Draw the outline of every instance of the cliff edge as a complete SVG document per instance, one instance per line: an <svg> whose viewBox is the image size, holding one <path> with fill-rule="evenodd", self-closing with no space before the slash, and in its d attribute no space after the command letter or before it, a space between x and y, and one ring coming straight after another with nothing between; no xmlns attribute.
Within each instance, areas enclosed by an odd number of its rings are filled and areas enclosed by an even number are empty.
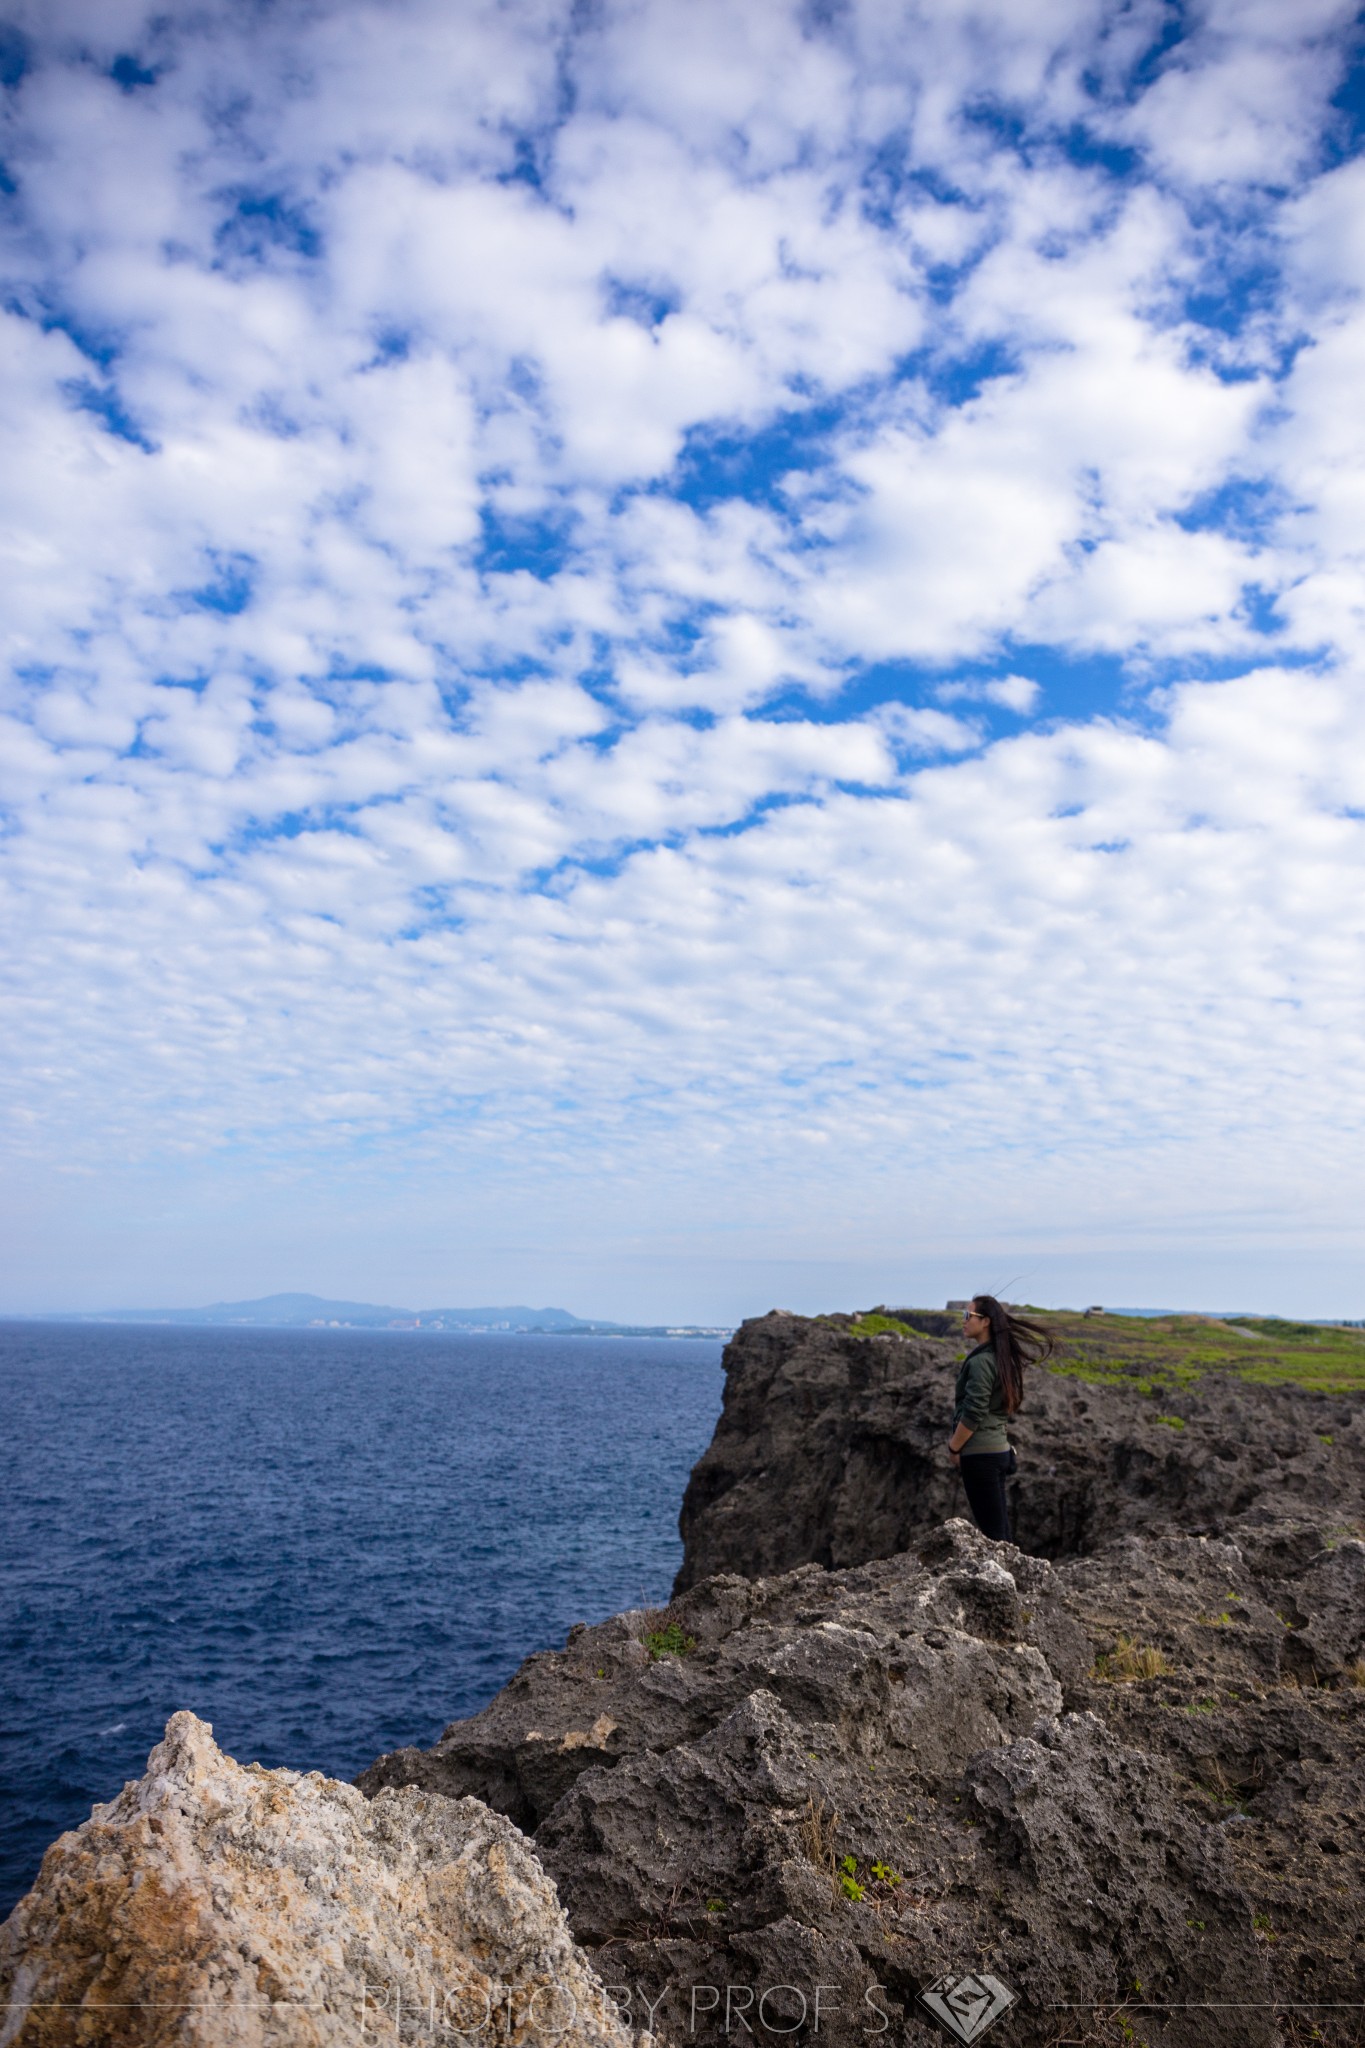
<svg viewBox="0 0 1365 2048"><path fill-rule="evenodd" d="M1125 1533L1170 1526L1214 1534L1255 1504L1282 1512L1365 1513L1365 1439L1360 1432L1361 1397L1290 1382L1249 1382L1230 1365L1262 1373L1274 1347L1256 1331L1194 1318L1177 1319L1177 1328L1051 1318L1064 1342L1059 1369L1028 1372L1025 1405L1010 1423L1021 1466L1009 1489L1015 1540L1024 1551L1054 1559L1086 1552ZM952 1318L912 1311L804 1318L776 1311L745 1323L726 1349L724 1403L712 1442L691 1474L679 1518L685 1553L675 1592L721 1570L761 1576L812 1561L834 1569L898 1553L964 1506L960 1480L945 1455L959 1342L939 1334ZM1345 1340L1365 1364L1365 1333ZM1301 1348L1312 1366L1311 1337Z"/></svg>
<svg viewBox="0 0 1365 2048"><path fill-rule="evenodd" d="M923 2001L949 1978L968 1999L1012 1997L999 2037L1025 2048L1104 2042L1206 2048L1358 2043L1365 2029L1365 1525L1360 1518L1365 1426L1360 1395L1082 1357L1094 1374L1034 1373L1019 1434L1018 1546L990 1543L965 1521L944 1444L956 1346L897 1317L772 1316L746 1324L728 1349L725 1410L683 1505L686 1558L671 1606L573 1629L563 1649L535 1654L482 1713L448 1727L434 1748L381 1757L358 1782L372 1794L400 1784L487 1801L530 1834L580 1940L632 2023L667 2041L728 2042L786 2031L835 2044L938 2039Z"/></svg>

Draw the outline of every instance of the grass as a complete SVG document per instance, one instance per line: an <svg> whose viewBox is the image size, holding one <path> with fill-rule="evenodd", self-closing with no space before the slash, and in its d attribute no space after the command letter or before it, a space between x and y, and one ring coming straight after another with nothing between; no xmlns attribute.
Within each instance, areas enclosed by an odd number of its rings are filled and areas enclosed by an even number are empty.
<svg viewBox="0 0 1365 2048"><path fill-rule="evenodd" d="M1237 1317L1226 1320L1191 1315L1145 1318L1027 1310L1056 1336L1060 1352L1048 1368L1064 1376L1103 1385L1129 1386L1146 1395L1169 1394L1196 1385L1207 1371L1221 1372L1252 1384L1294 1384L1313 1391L1335 1393L1365 1390L1365 1329L1314 1325L1272 1318ZM1172 1427L1184 1427L1184 1419L1165 1413L1156 1419ZM858 1329L867 1331L878 1318L865 1317Z"/></svg>
<svg viewBox="0 0 1365 2048"><path fill-rule="evenodd" d="M1129 1682L1170 1674L1174 1667L1164 1653L1156 1648L1140 1645L1127 1634L1118 1633L1113 1650L1097 1657L1090 1676L1096 1679L1113 1682Z"/></svg>
<svg viewBox="0 0 1365 2048"><path fill-rule="evenodd" d="M867 1312L856 1316L850 1326L842 1334L858 1337L871 1337L887 1335L922 1338L923 1332L898 1319L874 1312Z"/></svg>
<svg viewBox="0 0 1365 2048"><path fill-rule="evenodd" d="M895 1894L903 1879L900 1873L880 1859L862 1867L852 1854L839 1854L836 1842L841 1816L811 1794L800 1822L800 1839L806 1859L827 1877L836 1897L851 1904L870 1903L879 1911Z"/></svg>
<svg viewBox="0 0 1365 2048"><path fill-rule="evenodd" d="M800 1823L800 1838L807 1858L814 1866L825 1870L832 1876L837 1866L835 1839L840 1817L811 1794Z"/></svg>

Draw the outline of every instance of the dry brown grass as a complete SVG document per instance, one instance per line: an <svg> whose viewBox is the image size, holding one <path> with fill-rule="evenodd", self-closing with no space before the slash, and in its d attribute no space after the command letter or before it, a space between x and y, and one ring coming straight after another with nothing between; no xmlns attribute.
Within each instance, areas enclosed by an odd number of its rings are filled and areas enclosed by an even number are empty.
<svg viewBox="0 0 1365 2048"><path fill-rule="evenodd" d="M1358 1658L1345 1666L1343 1674L1344 1681L1349 1685L1357 1687L1365 1687L1365 1658Z"/></svg>
<svg viewBox="0 0 1365 2048"><path fill-rule="evenodd" d="M1113 1682L1130 1682L1169 1674L1175 1669L1163 1651L1153 1647L1140 1645L1130 1636L1122 1632L1117 1635L1113 1650L1098 1655L1090 1675L1095 1679Z"/></svg>
<svg viewBox="0 0 1365 2048"><path fill-rule="evenodd" d="M838 1859L835 1844L840 1815L811 1795L800 1823L800 1839L807 1858L816 1868L825 1872L834 1883Z"/></svg>

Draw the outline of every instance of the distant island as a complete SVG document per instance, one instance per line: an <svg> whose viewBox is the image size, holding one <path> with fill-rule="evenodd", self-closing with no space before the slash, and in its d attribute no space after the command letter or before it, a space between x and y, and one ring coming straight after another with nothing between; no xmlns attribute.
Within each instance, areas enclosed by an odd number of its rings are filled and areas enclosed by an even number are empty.
<svg viewBox="0 0 1365 2048"><path fill-rule="evenodd" d="M254 1300L213 1304L199 1308L154 1308L50 1313L24 1320L215 1327L246 1327L292 1329L414 1330L468 1334L531 1334L729 1338L733 1326L639 1325L580 1318L562 1309L519 1306L413 1309L323 1298L307 1293L280 1293Z"/></svg>

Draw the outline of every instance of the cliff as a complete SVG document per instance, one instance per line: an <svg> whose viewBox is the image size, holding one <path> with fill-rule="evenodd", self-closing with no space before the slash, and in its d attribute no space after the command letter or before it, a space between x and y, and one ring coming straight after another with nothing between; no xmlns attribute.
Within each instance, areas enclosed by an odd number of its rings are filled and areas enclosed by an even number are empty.
<svg viewBox="0 0 1365 2048"><path fill-rule="evenodd" d="M1191 1317L1176 1331L1052 1318L1063 1338L1062 1370L1029 1373L1025 1405L1010 1426L1021 1464L1010 1490L1015 1537L1023 1550L1053 1559L1085 1552L1122 1534L1170 1525L1214 1534L1254 1505L1282 1513L1365 1514L1365 1439L1359 1434L1360 1399L1300 1383L1332 1348L1334 1333L1304 1340L1285 1368L1300 1371L1300 1381L1248 1381L1241 1373L1265 1371L1270 1340ZM811 1561L835 1568L896 1554L964 1506L960 1480L944 1455L960 1341L903 1332L912 1326L894 1317L807 1319L776 1312L745 1324L727 1348L724 1405L713 1440L691 1475L680 1516L686 1556L674 1590L682 1591L714 1571L769 1574ZM1365 1336L1336 1337L1358 1356L1354 1378L1365 1382ZM949 1317L917 1318L942 1330ZM891 1333L860 1334L887 1323Z"/></svg>
<svg viewBox="0 0 1365 2048"><path fill-rule="evenodd" d="M1365 1526L1360 1519L1365 1430L1360 1394L1244 1385L1228 1374L1032 1375L1016 1492L1020 1547L992 1544L957 1516L961 1497L943 1448L955 1348L932 1336L860 1334L851 1319L771 1316L745 1326L728 1349L725 1411L683 1506L686 1557L671 1607L574 1630L562 1651L535 1654L483 1713L449 1727L434 1748L382 1757L359 1781L370 1793L401 1784L486 1800L528 1832L595 1967L667 2041L815 2029L832 2042L933 2039L921 1997L946 1973L985 1972L1016 1996L1000 2035L1023 2048L1107 2041L1197 2047L1360 2040L1365 2009Z"/></svg>

